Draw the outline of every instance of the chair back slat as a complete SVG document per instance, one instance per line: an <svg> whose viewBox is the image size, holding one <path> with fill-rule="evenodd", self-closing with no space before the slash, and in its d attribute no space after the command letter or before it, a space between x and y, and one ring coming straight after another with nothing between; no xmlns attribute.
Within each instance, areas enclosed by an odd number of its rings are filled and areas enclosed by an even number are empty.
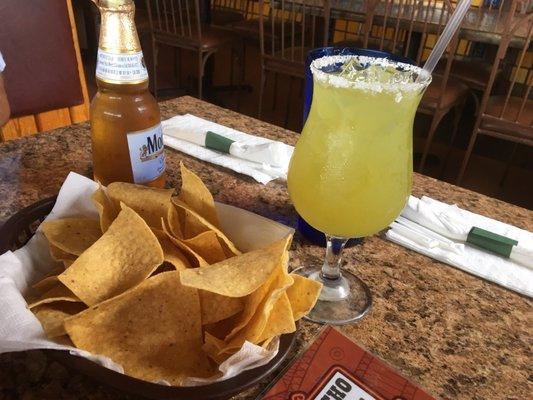
<svg viewBox="0 0 533 400"><path fill-rule="evenodd" d="M399 39L400 41L400 18L396 18L396 23L394 27L393 39L392 46L392 52L396 52L396 46L398 42ZM400 0L398 4L399 10L403 10L405 3L404 1Z"/></svg>
<svg viewBox="0 0 533 400"><path fill-rule="evenodd" d="M168 37L180 38L188 40L201 41L201 15L200 11L199 0L146 0L146 5L153 34Z"/></svg>
<svg viewBox="0 0 533 400"><path fill-rule="evenodd" d="M528 81L527 88L524 96L523 96L519 111L515 120L515 122L519 121L522 114L526 108L526 105L529 99L531 88L531 83L529 77L529 70L527 76Z"/></svg>
<svg viewBox="0 0 533 400"><path fill-rule="evenodd" d="M169 13L167 9L167 0L162 0L163 6L163 12L165 27L166 31L169 31L169 26L168 19Z"/></svg>
<svg viewBox="0 0 533 400"><path fill-rule="evenodd" d="M173 32L176 34L177 34L176 19L176 13L173 0L172 2L171 0L170 4L171 8L171 12L173 28Z"/></svg>
<svg viewBox="0 0 533 400"><path fill-rule="evenodd" d="M405 6L408 10L406 14L409 21L406 34L405 35L405 49L404 53L407 54L410 52L414 29L415 17L418 13L418 10L413 0L407 0ZM410 13L409 11L410 8Z"/></svg>
<svg viewBox="0 0 533 400"><path fill-rule="evenodd" d="M285 0L281 0L281 14L280 18L282 23L280 24L281 32L280 38L281 46L281 50L282 54L284 54L285 48L285 25L286 27L285 20L285 12L286 14L285 5ZM277 21L270 21L275 23Z"/></svg>
<svg viewBox="0 0 533 400"><path fill-rule="evenodd" d="M156 12L156 19L158 23L158 26L160 30L162 29L161 20L161 15L160 8L159 4L160 0L155 0ZM148 3L148 7L150 6Z"/></svg>
<svg viewBox="0 0 533 400"><path fill-rule="evenodd" d="M177 8L178 10L178 16L181 29L181 35L184 36L185 36L186 32L185 34L186 25L188 25L184 23L181 0L178 0Z"/></svg>
<svg viewBox="0 0 533 400"><path fill-rule="evenodd" d="M312 42L311 47L314 48L316 47L315 39L316 35L316 18L312 18L311 21L311 38ZM304 41L304 36L302 36L302 41ZM302 47L304 46L303 44Z"/></svg>
<svg viewBox="0 0 533 400"><path fill-rule="evenodd" d="M276 37L275 32L275 24L270 24L271 30L271 38L275 38ZM275 40L270 40L271 46L271 54L275 54ZM260 10L261 14L260 15L260 20L264 20L263 12L262 1L260 1L260 6L261 4ZM271 11L270 8L270 4L268 4L268 20L270 20ZM265 40L260 38L261 41Z"/></svg>
<svg viewBox="0 0 533 400"><path fill-rule="evenodd" d="M385 45L384 41L386 36L387 30L387 25L389 18L390 10L393 4L392 0L391 2L386 2L385 5L385 10L383 16L383 21L382 25L380 29L381 33L380 38L379 49L383 49Z"/></svg>
<svg viewBox="0 0 533 400"><path fill-rule="evenodd" d="M296 31L295 27L296 19L296 13L291 13L291 59L294 59L294 54L296 35ZM303 5L303 14L305 14L305 2ZM292 2L292 6L294 9L295 4L294 0ZM300 36L304 34L303 32L300 32Z"/></svg>
<svg viewBox="0 0 533 400"><path fill-rule="evenodd" d="M318 46L327 45L328 41L329 17L329 0L259 0L259 9L264 12L259 15L260 21L260 46L263 56L282 59L288 62L299 63L303 64L308 50Z"/></svg>
<svg viewBox="0 0 533 400"><path fill-rule="evenodd" d="M305 44L305 37L304 33L305 33L307 27L306 24L307 19L305 18L303 18L301 26L300 39L300 47L303 48ZM304 4L303 7L303 13L305 16L306 12L306 4ZM314 48L314 42L313 40L312 45Z"/></svg>
<svg viewBox="0 0 533 400"><path fill-rule="evenodd" d="M191 36L192 36L192 29L190 7L188 7L188 1L186 0L184 0L185 6L185 10L187 22L188 35Z"/></svg>
<svg viewBox="0 0 533 400"><path fill-rule="evenodd" d="M505 0L501 0L498 9L498 20L500 20L502 16L503 11L506 6L505 4ZM490 4L492 5L493 3L491 0Z"/></svg>
<svg viewBox="0 0 533 400"><path fill-rule="evenodd" d="M513 93L523 65L526 54L528 51L531 38L531 24L530 24L528 36L523 47L519 53L518 59L514 67L515 71L511 79L511 81L505 97L505 101L500 114L500 118L502 118L508 106L510 97Z"/></svg>
<svg viewBox="0 0 533 400"><path fill-rule="evenodd" d="M480 114L484 117L493 117L523 125L522 116L533 116L533 108L531 96L531 92L533 65L533 53L531 41L533 34L533 11L531 7L532 1L514 0L506 17L505 30L497 52L496 59L493 65L487 88L483 96L480 107ZM503 97L503 102L497 110L489 110L491 96ZM499 80L503 81L503 85L496 85L496 78L500 70L504 72L504 76ZM524 119L533 121L532 117Z"/></svg>

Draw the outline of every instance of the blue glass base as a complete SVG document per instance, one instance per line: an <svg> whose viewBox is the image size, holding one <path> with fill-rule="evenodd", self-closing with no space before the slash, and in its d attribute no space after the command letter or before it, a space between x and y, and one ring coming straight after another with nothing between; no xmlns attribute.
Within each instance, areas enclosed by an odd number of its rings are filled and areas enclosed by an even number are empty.
<svg viewBox="0 0 533 400"><path fill-rule="evenodd" d="M326 248L326 239L324 233L314 228L310 225L300 216L298 216L297 225L297 230L309 241L314 244ZM364 240L361 238L350 238L344 247L350 247L361 244Z"/></svg>

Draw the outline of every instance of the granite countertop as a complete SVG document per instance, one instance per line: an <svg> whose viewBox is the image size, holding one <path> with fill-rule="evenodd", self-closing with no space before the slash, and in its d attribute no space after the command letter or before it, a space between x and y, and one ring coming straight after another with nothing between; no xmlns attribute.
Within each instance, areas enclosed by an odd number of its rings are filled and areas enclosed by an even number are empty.
<svg viewBox="0 0 533 400"><path fill-rule="evenodd" d="M362 278L372 290L374 303L372 312L358 324L340 327L344 333L437 397L455 399L528 399L531 394L532 359L531 354L531 301L522 296L374 236L366 239L363 245L347 249L345 257L347 268ZM91 176L90 134L88 124L84 123L0 144L0 222L31 203L55 194L70 170ZM99 383L50 359L41 350L21 353L0 355L0 399L137 399ZM218 201L235 205L276 220L290 223L294 222L295 214L288 197L285 183L276 181L264 186L247 177L200 161L168 148L167 153L168 182L173 185L179 185L178 164L181 159L203 179ZM413 192L416 196L427 195L529 230L533 230L533 212L415 173ZM237 129L294 144L298 134L189 97L160 103L163 119L177 114L190 113ZM322 263L324 249L311 245L296 234L291 250L291 267ZM321 328L317 324L301 322L295 352L306 345ZM234 398L241 400L255 398L267 384L266 381Z"/></svg>

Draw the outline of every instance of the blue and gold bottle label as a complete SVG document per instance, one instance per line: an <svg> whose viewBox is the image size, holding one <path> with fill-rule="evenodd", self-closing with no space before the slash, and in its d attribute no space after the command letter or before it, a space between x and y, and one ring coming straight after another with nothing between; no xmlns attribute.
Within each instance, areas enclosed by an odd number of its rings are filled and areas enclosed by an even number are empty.
<svg viewBox="0 0 533 400"><path fill-rule="evenodd" d="M165 159L162 126L158 123L156 126L140 131L130 132L127 137L134 183L141 184L152 181L162 175L165 170Z"/></svg>

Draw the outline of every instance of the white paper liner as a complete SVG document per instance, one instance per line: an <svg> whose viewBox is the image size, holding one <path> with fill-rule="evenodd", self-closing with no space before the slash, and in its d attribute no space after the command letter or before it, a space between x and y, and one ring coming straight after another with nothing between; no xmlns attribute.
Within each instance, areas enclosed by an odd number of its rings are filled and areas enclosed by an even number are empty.
<svg viewBox="0 0 533 400"><path fill-rule="evenodd" d="M14 252L9 251L0 256L0 353L40 349L48 349L63 350L88 359L114 371L123 373L123 368L107 357L94 354L48 339L39 321L28 308L24 297L31 286L60 265L50 257L47 240L39 229L27 244ZM288 227L242 209L217 203L217 207L222 228L233 242L243 251L249 251L266 246L274 241L282 238L294 230ZM70 217L81 217L98 218L98 214L91 200L91 196L98 186L96 182L72 172L68 176L61 188L55 205L47 220ZM267 364L277 353L280 340L274 340L268 350L247 341L239 351L219 366L219 373L211 378L189 378L183 386L197 386L228 379L244 371ZM162 384L166 382L156 382Z"/></svg>

